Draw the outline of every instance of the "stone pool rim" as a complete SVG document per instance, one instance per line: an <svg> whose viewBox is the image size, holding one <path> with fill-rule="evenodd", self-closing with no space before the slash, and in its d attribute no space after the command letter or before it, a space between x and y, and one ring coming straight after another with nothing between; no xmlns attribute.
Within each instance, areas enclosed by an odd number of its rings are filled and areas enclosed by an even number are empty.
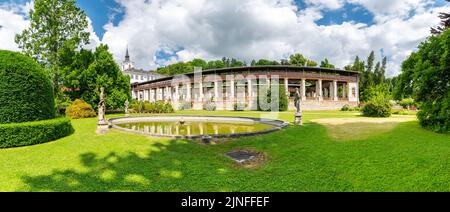
<svg viewBox="0 0 450 212"><path fill-rule="evenodd" d="M172 116L137 116L121 117L108 119L109 128L117 129L118 130L132 133L150 136L155 137L170 138L179 139L200 139L205 136L210 136L213 138L234 138L252 136L267 134L275 132L287 127L289 123L281 120L261 118L248 117L234 116L207 116L185 115L176 115ZM170 119L179 118L194 118L209 119L207 118L216 119L221 119L219 118L228 119L245 120L250 121L256 123L270 125L274 127L267 130L262 130L253 132L249 132L228 134L216 134L194 135L186 136L188 135L170 135L154 134L136 130L134 130L117 126L117 124L130 123L136 123L140 121L135 119L142 119L141 123L142 122L151 121L156 118L172 118ZM162 123L164 121L158 120ZM232 123L230 122L223 122L226 123ZM115 123L119 121L121 123Z"/></svg>

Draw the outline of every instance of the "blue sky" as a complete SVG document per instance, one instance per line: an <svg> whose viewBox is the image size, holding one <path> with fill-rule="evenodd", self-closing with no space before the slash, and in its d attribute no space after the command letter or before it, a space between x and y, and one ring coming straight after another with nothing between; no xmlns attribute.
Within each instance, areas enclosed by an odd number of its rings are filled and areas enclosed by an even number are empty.
<svg viewBox="0 0 450 212"><path fill-rule="evenodd" d="M120 11L124 10L115 0L77 0L77 5L85 11L87 15L91 18L94 29L100 38L102 38L105 31L103 28L104 25L111 21L115 26L122 20L124 13Z"/></svg>
<svg viewBox="0 0 450 212"><path fill-rule="evenodd" d="M346 5L342 8L335 10L329 10L325 11L324 16L323 18L315 22L320 25L326 25L341 24L344 22L352 22L363 23L369 25L369 26L373 24L373 18L374 18L372 13L363 7L355 4L344 4Z"/></svg>
<svg viewBox="0 0 450 212"><path fill-rule="evenodd" d="M97 35L101 38L105 32L104 25L111 21L115 26L122 20L124 13L122 6L114 0L77 0L77 5L84 10L93 22L93 26ZM353 22L362 23L369 25L373 24L373 14L360 5L346 3L344 7L336 10L324 9L324 17L316 22L319 25L330 25L353 21ZM296 4L300 9L308 7L305 2L300 0L295 0Z"/></svg>
<svg viewBox="0 0 450 212"><path fill-rule="evenodd" d="M399 73L401 64L416 47L430 35L430 28L439 24L438 13L444 11L450 11L450 5L443 0L266 0L76 0L77 5L84 10L92 22L89 30L91 34L91 44L85 48L93 48L102 43L107 44L119 65L123 59L126 47L129 47L131 57L137 68L152 69L172 63L200 58L209 60L229 57L244 60L248 63L252 60L264 58L274 60L287 59L292 53L301 53L308 58L319 62L326 58L332 63L341 68L352 62L357 55L365 59L371 51L375 51L377 60L384 56L388 57L388 75L392 76ZM30 25L26 15L33 5L30 0L0 0L0 49L20 50L13 40L15 35Z"/></svg>
<svg viewBox="0 0 450 212"><path fill-rule="evenodd" d="M116 26L122 19L124 14L123 7L115 0L77 0L77 5L84 10L93 22L93 26L100 39L106 31L103 28L106 23L111 22ZM354 22L366 24L370 26L374 23L374 15L361 5L350 3L345 3L343 8L335 9L324 9L323 12L324 17L316 22L319 25L326 25L341 24L344 22ZM307 7L307 4L301 0L294 0L300 9ZM445 4L445 0L436 0L432 6L441 6ZM28 0L16 0L19 2L25 2Z"/></svg>

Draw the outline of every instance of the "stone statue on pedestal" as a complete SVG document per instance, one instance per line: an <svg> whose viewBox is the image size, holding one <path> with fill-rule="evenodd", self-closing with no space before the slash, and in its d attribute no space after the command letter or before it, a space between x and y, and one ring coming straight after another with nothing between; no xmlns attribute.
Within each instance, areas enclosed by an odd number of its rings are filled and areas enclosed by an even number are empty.
<svg viewBox="0 0 450 212"><path fill-rule="evenodd" d="M104 134L108 129L108 123L105 118L106 105L105 100L104 87L101 87L100 90L100 100L98 106L98 123L97 134Z"/></svg>
<svg viewBox="0 0 450 212"><path fill-rule="evenodd" d="M127 116L131 115L129 113L129 103L128 99L126 99L125 104L125 116L129 117Z"/></svg>
<svg viewBox="0 0 450 212"><path fill-rule="evenodd" d="M301 102L301 96L300 92L298 88L296 88L296 91L294 97L294 104L296 108L295 119L294 124L297 125L302 125L302 119Z"/></svg>

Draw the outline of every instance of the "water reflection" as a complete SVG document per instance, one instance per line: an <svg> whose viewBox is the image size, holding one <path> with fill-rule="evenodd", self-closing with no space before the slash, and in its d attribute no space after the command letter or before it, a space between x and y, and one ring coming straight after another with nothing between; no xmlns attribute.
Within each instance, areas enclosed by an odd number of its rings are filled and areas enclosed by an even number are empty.
<svg viewBox="0 0 450 212"><path fill-rule="evenodd" d="M271 129L272 126L265 124L257 123L253 124L235 123L222 123L200 122L190 122L186 121L183 125L179 122L146 122L130 123L118 124L119 127L130 129L147 133L147 134L168 135L190 136L197 135L209 135L228 134L232 134L249 132L253 132Z"/></svg>

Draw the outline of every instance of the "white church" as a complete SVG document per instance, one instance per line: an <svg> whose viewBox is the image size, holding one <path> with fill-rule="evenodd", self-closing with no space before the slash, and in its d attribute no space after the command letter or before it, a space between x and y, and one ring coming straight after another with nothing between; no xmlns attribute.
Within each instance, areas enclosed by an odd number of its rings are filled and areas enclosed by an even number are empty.
<svg viewBox="0 0 450 212"><path fill-rule="evenodd" d="M133 62L130 59L129 52L127 46L126 52L125 59L122 63L121 68L123 74L130 76L130 84L139 83L153 80L158 79L164 77L164 76L157 73L153 71L146 71L142 69L138 69L134 68Z"/></svg>

